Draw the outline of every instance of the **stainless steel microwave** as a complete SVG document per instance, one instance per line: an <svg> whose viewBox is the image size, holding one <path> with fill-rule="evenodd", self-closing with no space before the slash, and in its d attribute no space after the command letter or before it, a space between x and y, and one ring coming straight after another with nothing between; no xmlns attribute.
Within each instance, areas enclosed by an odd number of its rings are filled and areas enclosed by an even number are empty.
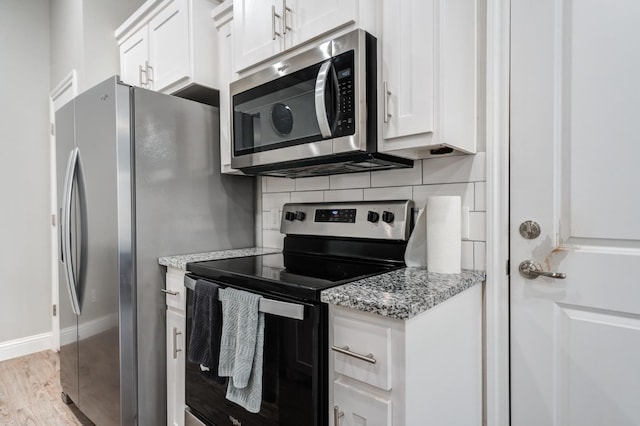
<svg viewBox="0 0 640 426"><path fill-rule="evenodd" d="M406 167L412 167L414 161L377 152L377 75L376 38L362 30L358 29L318 45L300 54L274 64L268 68L230 84L232 136L231 166L247 174L300 177Z"/></svg>

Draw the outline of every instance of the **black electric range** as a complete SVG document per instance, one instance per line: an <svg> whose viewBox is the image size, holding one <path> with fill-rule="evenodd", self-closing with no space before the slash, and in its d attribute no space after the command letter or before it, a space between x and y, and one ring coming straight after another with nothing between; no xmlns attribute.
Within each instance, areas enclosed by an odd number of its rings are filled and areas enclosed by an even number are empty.
<svg viewBox="0 0 640 426"><path fill-rule="evenodd" d="M284 204L280 231L286 234L283 251L279 253L188 263L187 268L187 326L187 343L191 333L193 286L197 280L212 281L222 288L230 287L258 294L279 306L287 306L284 310L265 311L264 364L262 401L259 413L250 413L243 408L225 399L226 384L206 380L197 365L186 363L186 393L187 417L193 416L207 425L236 424L262 426L327 426L329 417L328 396L328 308L319 300L322 290L370 276L381 274L404 266L404 254L412 226L413 203L409 200L349 203L314 203Z"/></svg>

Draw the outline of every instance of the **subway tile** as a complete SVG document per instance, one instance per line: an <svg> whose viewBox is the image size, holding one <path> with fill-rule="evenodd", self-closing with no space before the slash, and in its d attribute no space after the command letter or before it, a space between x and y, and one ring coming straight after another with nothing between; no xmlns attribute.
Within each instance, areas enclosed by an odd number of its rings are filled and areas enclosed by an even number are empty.
<svg viewBox="0 0 640 426"><path fill-rule="evenodd" d="M291 202L295 203L310 202L320 202L324 201L324 191L305 191L301 192L291 192Z"/></svg>
<svg viewBox="0 0 640 426"><path fill-rule="evenodd" d="M486 241L486 212L471 212L470 215L470 225L469 223L470 236L469 240L478 241Z"/></svg>
<svg viewBox="0 0 640 426"><path fill-rule="evenodd" d="M341 201L363 201L363 189L346 189L344 190L336 190L324 191L324 202Z"/></svg>
<svg viewBox="0 0 640 426"><path fill-rule="evenodd" d="M295 184L295 190L298 191L321 190L330 189L329 180L329 176L317 176L319 177L300 178L294 180Z"/></svg>
<svg viewBox="0 0 640 426"><path fill-rule="evenodd" d="M365 188L370 187L371 177L371 172L363 172L361 173L351 173L347 174L333 175L329 176L330 188L332 190L338 189L361 188Z"/></svg>
<svg viewBox="0 0 640 426"><path fill-rule="evenodd" d="M263 211L262 214L262 229L272 229L270 221L271 216L271 212L265 211Z"/></svg>
<svg viewBox="0 0 640 426"><path fill-rule="evenodd" d="M284 234L281 234L279 230L269 230L265 229L263 232L263 247L276 248L282 249L283 247Z"/></svg>
<svg viewBox="0 0 640 426"><path fill-rule="evenodd" d="M431 196L456 195L461 197L461 205L469 207L471 211L474 210L474 183L459 183L457 184L422 185L413 187L413 199L417 207L422 208L426 205L427 198Z"/></svg>
<svg viewBox="0 0 640 426"><path fill-rule="evenodd" d="M295 191L295 180L287 178L282 178L267 176L263 178L263 182L266 182L264 186L263 192L269 192L267 193L276 192Z"/></svg>
<svg viewBox="0 0 640 426"><path fill-rule="evenodd" d="M425 159L422 161L423 171L423 184L456 183L463 182L486 181L485 165L486 157L485 152L480 152L474 155L465 155Z"/></svg>
<svg viewBox="0 0 640 426"><path fill-rule="evenodd" d="M473 185L475 185L475 204L474 211L486 211L486 182L477 182Z"/></svg>
<svg viewBox="0 0 640 426"><path fill-rule="evenodd" d="M413 168L375 171L371 171L371 186L374 187L399 186L406 185L420 185L422 182L422 164L421 160L415 160Z"/></svg>
<svg viewBox="0 0 640 426"><path fill-rule="evenodd" d="M486 270L486 242L474 242L474 269L479 270Z"/></svg>
<svg viewBox="0 0 640 426"><path fill-rule="evenodd" d="M277 209L282 210L283 204L290 202L290 192L282 192L280 193L266 193L262 195L262 211L269 211L273 209Z"/></svg>
<svg viewBox="0 0 640 426"><path fill-rule="evenodd" d="M370 188L364 189L364 200L391 200L412 199L412 186L403 186L401 187Z"/></svg>
<svg viewBox="0 0 640 426"><path fill-rule="evenodd" d="M462 241L462 245L461 268L466 269L474 269L474 243L470 241Z"/></svg>

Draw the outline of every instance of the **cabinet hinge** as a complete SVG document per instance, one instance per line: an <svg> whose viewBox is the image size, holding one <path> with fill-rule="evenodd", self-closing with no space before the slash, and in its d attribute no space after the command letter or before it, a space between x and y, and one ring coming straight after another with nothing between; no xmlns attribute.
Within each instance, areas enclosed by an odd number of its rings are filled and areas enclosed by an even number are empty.
<svg viewBox="0 0 640 426"><path fill-rule="evenodd" d="M55 227L56 225L56 216L57 215L53 214L51 216L51 225Z"/></svg>
<svg viewBox="0 0 640 426"><path fill-rule="evenodd" d="M510 274L510 261L511 260L507 259L506 264L506 275L509 276Z"/></svg>
<svg viewBox="0 0 640 426"><path fill-rule="evenodd" d="M56 316L57 314L57 305L55 304L53 305L52 306L52 310L53 316Z"/></svg>

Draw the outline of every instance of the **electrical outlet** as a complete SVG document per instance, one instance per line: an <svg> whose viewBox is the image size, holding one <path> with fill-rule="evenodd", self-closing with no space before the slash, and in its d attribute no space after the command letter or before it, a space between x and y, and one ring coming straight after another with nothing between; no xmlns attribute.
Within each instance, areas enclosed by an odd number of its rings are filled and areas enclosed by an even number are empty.
<svg viewBox="0 0 640 426"><path fill-rule="evenodd" d="M279 230L280 228L281 217L281 213L279 209L271 209L270 213L270 217L271 221L270 222L270 229L275 230Z"/></svg>

